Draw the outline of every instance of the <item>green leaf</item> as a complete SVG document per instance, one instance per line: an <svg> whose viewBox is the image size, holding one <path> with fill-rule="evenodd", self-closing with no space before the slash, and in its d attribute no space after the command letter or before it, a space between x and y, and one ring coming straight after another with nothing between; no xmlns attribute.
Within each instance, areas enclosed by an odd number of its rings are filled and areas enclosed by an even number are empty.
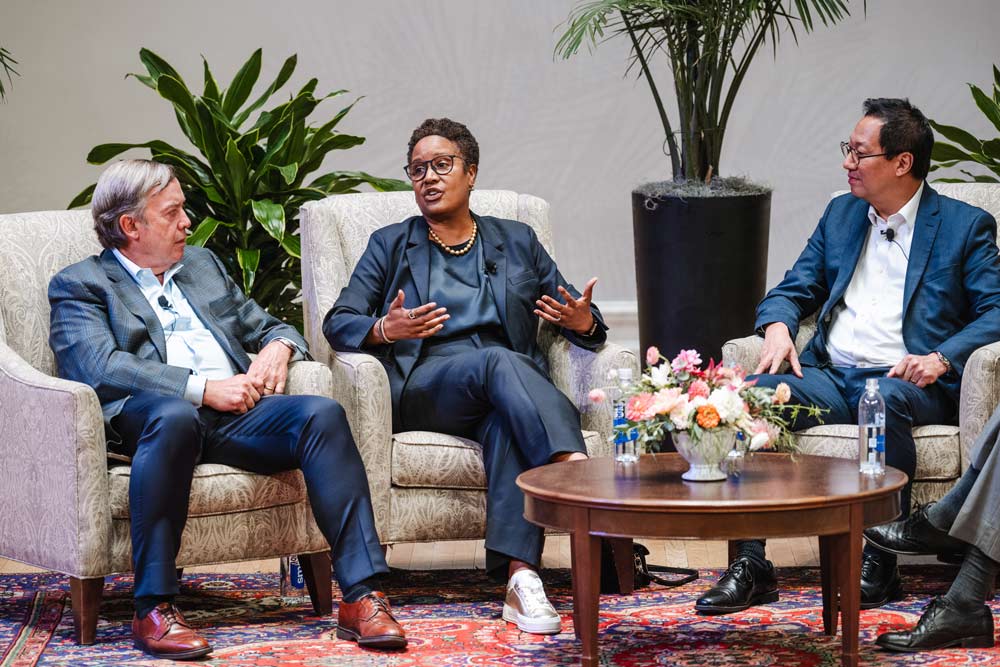
<svg viewBox="0 0 1000 667"><path fill-rule="evenodd" d="M243 286L244 292L248 295L251 293L260 258L260 249L248 249L237 247L236 250L237 260L243 275Z"/></svg>
<svg viewBox="0 0 1000 667"><path fill-rule="evenodd" d="M295 163L276 167L281 174L287 184L290 185L294 182L297 174L299 165Z"/></svg>
<svg viewBox="0 0 1000 667"><path fill-rule="evenodd" d="M96 186L96 183L88 186L75 197L66 208L71 209L91 203L92 195Z"/></svg>
<svg viewBox="0 0 1000 667"><path fill-rule="evenodd" d="M297 54L294 54L285 61L276 78L260 97L259 97L233 120L236 127L241 126L252 113L258 109L279 89L286 83L295 69L297 62Z"/></svg>
<svg viewBox="0 0 1000 667"><path fill-rule="evenodd" d="M156 89L156 82L152 77L135 73L128 73L125 77L126 79L131 77L137 79L144 85L154 90Z"/></svg>
<svg viewBox="0 0 1000 667"><path fill-rule="evenodd" d="M221 221L212 217L205 217L195 230L189 235L186 241L188 245L204 247L206 243L212 236L219 226L225 224Z"/></svg>
<svg viewBox="0 0 1000 667"><path fill-rule="evenodd" d="M143 143L114 143L102 144L95 147L87 154L87 162L93 164L103 164L115 157L128 150L135 148L147 148L156 150L171 151L176 151L171 145L159 140L155 140Z"/></svg>
<svg viewBox="0 0 1000 667"><path fill-rule="evenodd" d="M204 88L203 97L216 101L220 101L220 93L217 82L212 74L208 63L204 56L202 56L203 64Z"/></svg>
<svg viewBox="0 0 1000 667"><path fill-rule="evenodd" d="M227 139L227 133L221 133L217 131L219 127L216 123L211 111L204 100L199 99L195 101L197 123L203 130L201 143L196 145L207 159L212 171L217 175L225 173L225 155L223 144Z"/></svg>
<svg viewBox="0 0 1000 667"><path fill-rule="evenodd" d="M140 59L146 67L154 83L158 82L159 78L164 75L172 77L179 81L183 81L181 77L175 69L161 57L146 48L140 49Z"/></svg>
<svg viewBox="0 0 1000 667"><path fill-rule="evenodd" d="M967 153L952 145L942 142L936 142L933 147L931 156L933 160L941 162L955 160L960 161L973 160L972 156Z"/></svg>
<svg viewBox="0 0 1000 667"><path fill-rule="evenodd" d="M285 236L285 218L284 207L269 200L256 200L251 202L253 213L255 218L273 238L282 243Z"/></svg>
<svg viewBox="0 0 1000 667"><path fill-rule="evenodd" d="M246 197L248 173L247 163L234 140L230 138L227 144L225 157L230 179L230 185L235 201L241 206Z"/></svg>
<svg viewBox="0 0 1000 667"><path fill-rule="evenodd" d="M295 258L300 259L301 257L301 244L300 237L296 235L286 235L281 241L281 245L286 251L290 255Z"/></svg>
<svg viewBox="0 0 1000 667"><path fill-rule="evenodd" d="M985 95L981 89L974 85L970 84L973 96L977 105L983 113L1000 132L1000 105Z"/></svg>
<svg viewBox="0 0 1000 667"><path fill-rule="evenodd" d="M978 152L981 148L981 141L966 131L956 127L940 124L932 120L929 122L936 131L947 139L961 146L971 152Z"/></svg>
<svg viewBox="0 0 1000 667"><path fill-rule="evenodd" d="M260 74L262 54L262 49L258 48L237 73L225 93L223 101L223 111L232 118L247 99Z"/></svg>
<svg viewBox="0 0 1000 667"><path fill-rule="evenodd" d="M996 138L982 143L982 147L981 149L983 154L988 157L996 160L1000 160L1000 138Z"/></svg>
<svg viewBox="0 0 1000 667"><path fill-rule="evenodd" d="M161 75L157 81L157 92L165 99L171 102L179 112L184 114L188 123L190 133L189 137L196 146L200 148L203 140L203 130L209 128L203 128L197 123L198 117L194 97L178 79L169 75Z"/></svg>

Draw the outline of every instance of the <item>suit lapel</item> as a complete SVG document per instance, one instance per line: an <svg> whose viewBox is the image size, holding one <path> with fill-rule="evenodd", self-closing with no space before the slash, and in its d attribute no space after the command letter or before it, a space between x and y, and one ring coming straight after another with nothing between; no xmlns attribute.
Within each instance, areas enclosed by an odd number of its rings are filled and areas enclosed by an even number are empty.
<svg viewBox="0 0 1000 667"><path fill-rule="evenodd" d="M847 239L842 249L840 266L827 303L832 308L842 299L857 267L859 257L867 239L871 226L867 213L868 204L859 199L860 204L857 208L857 213L850 216Z"/></svg>
<svg viewBox="0 0 1000 667"><path fill-rule="evenodd" d="M910 249L904 287L903 313L904 317L919 282L926 268L941 221L939 210L938 194L926 184L918 208Z"/></svg>
<svg viewBox="0 0 1000 667"><path fill-rule="evenodd" d="M101 254L100 258L101 264L115 291L127 309L145 323L148 334L160 358L160 362L166 363L166 346L164 334L158 318L133 278L127 272L111 251L106 249Z"/></svg>
<svg viewBox="0 0 1000 667"><path fill-rule="evenodd" d="M508 326L506 302L507 296L507 259L505 254L503 241L497 230L491 222L473 214L483 243L484 260L487 267L495 267L495 271L487 270L487 276L502 326L510 339L510 331Z"/></svg>
<svg viewBox="0 0 1000 667"><path fill-rule="evenodd" d="M404 300L404 306L410 308L427 303L429 299L429 275L430 249L427 224L423 217L419 216L412 219L407 240L406 262L417 295L407 294ZM408 377L420 354L424 339L405 339L394 343L393 350L395 357L401 368L404 377ZM390 301L396 297L395 293L387 295Z"/></svg>

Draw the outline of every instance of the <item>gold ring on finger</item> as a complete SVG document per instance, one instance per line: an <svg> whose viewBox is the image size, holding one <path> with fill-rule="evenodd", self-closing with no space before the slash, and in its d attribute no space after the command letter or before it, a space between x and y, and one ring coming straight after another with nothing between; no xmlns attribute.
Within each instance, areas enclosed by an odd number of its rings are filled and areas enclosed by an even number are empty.
<svg viewBox="0 0 1000 667"><path fill-rule="evenodd" d="M414 313L413 309L411 309L406 312L408 318L412 320L416 319L416 315Z"/></svg>

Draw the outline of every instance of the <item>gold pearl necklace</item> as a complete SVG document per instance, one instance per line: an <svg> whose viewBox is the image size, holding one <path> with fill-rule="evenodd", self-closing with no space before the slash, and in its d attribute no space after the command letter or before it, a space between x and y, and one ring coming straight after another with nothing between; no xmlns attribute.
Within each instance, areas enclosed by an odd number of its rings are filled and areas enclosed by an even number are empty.
<svg viewBox="0 0 1000 667"><path fill-rule="evenodd" d="M429 234L430 238L442 248L446 252L455 256L460 256L468 253L473 246L477 236L477 226L475 220L473 220L472 234L468 241L465 243L463 247L457 250L454 249L442 241L430 226L428 225Z"/></svg>

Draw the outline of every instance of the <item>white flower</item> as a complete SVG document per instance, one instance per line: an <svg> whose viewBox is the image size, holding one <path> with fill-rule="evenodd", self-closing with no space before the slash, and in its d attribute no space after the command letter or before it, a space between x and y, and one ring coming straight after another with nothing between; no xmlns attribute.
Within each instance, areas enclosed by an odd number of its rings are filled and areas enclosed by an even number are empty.
<svg viewBox="0 0 1000 667"><path fill-rule="evenodd" d="M686 430L690 428L691 424L690 416L694 413L694 408L692 403L688 401L686 395L680 395L676 404L669 414L670 418L677 430Z"/></svg>
<svg viewBox="0 0 1000 667"><path fill-rule="evenodd" d="M754 434L750 441L749 447L752 452L763 448L769 443L770 438L768 432L761 432Z"/></svg>
<svg viewBox="0 0 1000 667"><path fill-rule="evenodd" d="M708 403L715 407L722 421L728 423L734 423L743 413L743 400L736 391L726 388L719 388L712 391L708 399Z"/></svg>
<svg viewBox="0 0 1000 667"><path fill-rule="evenodd" d="M704 405L709 402L707 398L703 396L697 396L694 398L689 400L688 404L691 408L695 409Z"/></svg>
<svg viewBox="0 0 1000 667"><path fill-rule="evenodd" d="M654 387L659 388L666 386L670 379L671 370L669 366L662 364L662 365L650 367L649 372L650 381L651 381Z"/></svg>

